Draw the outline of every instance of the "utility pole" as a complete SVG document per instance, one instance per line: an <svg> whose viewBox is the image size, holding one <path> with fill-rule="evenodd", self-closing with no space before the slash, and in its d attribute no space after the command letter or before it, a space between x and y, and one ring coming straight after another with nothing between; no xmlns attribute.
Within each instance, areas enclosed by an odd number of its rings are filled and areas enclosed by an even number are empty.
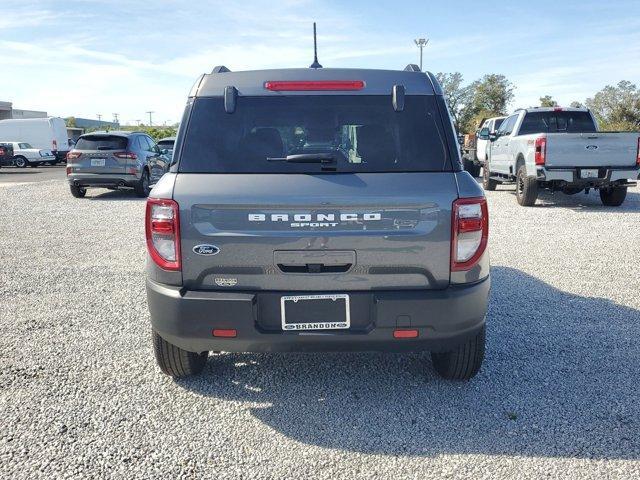
<svg viewBox="0 0 640 480"><path fill-rule="evenodd" d="M430 39L420 38L419 39L415 39L414 42L419 49L419 66L421 72L423 69L423 48L428 44L429 40Z"/></svg>
<svg viewBox="0 0 640 480"><path fill-rule="evenodd" d="M117 125L119 125L119 114L117 113L113 113L114 123Z"/></svg>
<svg viewBox="0 0 640 480"><path fill-rule="evenodd" d="M101 123L102 114L101 116L101 114L97 114L98 122Z"/></svg>
<svg viewBox="0 0 640 480"><path fill-rule="evenodd" d="M149 126L150 126L154 125L152 123L152 114L156 112L153 111L147 111L146 113L150 114L149 115Z"/></svg>
<svg viewBox="0 0 640 480"><path fill-rule="evenodd" d="M136 119L138 120L134 120L137 122L137 126L140 126L141 122L141 119Z"/></svg>

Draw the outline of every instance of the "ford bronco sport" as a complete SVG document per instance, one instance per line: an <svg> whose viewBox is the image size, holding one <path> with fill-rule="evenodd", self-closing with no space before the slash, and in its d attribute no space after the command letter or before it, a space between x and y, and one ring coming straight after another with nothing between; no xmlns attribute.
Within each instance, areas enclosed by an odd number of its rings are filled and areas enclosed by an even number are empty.
<svg viewBox="0 0 640 480"><path fill-rule="evenodd" d="M247 352L322 351L431 351L434 369L446 379L468 379L477 373L484 357L485 325L489 289L488 212L482 189L462 167L457 142L441 89L434 76L411 65L404 71L311 68L232 72L222 66L197 81L190 94L176 141L173 166L152 190L146 209L147 291L156 360L163 372L177 378L203 371L209 351Z"/></svg>

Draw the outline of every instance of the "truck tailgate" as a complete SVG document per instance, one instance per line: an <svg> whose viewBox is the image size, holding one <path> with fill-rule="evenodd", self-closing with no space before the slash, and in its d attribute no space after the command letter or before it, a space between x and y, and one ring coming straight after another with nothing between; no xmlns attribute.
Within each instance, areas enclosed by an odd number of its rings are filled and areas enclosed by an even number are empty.
<svg viewBox="0 0 640 480"><path fill-rule="evenodd" d="M448 287L450 278L451 203L458 197L454 173L415 173L323 174L318 175L296 174L265 175L253 174L177 174L173 197L179 203L184 285L189 290L221 289L238 290L359 290L411 288L436 289Z"/></svg>
<svg viewBox="0 0 640 480"><path fill-rule="evenodd" d="M593 167L635 167L638 144L638 133L627 133L599 132L597 133L559 133L547 134L546 166L552 168Z"/></svg>

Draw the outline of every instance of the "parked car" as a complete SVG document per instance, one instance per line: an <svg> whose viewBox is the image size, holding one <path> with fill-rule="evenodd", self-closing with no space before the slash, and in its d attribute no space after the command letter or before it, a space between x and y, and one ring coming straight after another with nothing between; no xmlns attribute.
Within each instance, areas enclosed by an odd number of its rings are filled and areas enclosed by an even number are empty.
<svg viewBox="0 0 640 480"><path fill-rule="evenodd" d="M13 146L10 142L4 143L0 142L0 167L5 166L9 166L13 164Z"/></svg>
<svg viewBox="0 0 640 480"><path fill-rule="evenodd" d="M28 143L34 148L49 151L51 151L56 158L56 162L64 161L67 153L70 149L68 145L68 140L65 121L60 118L56 117L48 117L44 118L22 119L14 119L0 120L0 138L11 139Z"/></svg>
<svg viewBox="0 0 640 480"><path fill-rule="evenodd" d="M431 350L435 370L445 378L467 379L476 374L483 360L489 284L488 211L482 189L462 167L456 138L441 88L434 76L410 65L406 71L313 68L236 72L220 67L199 80L184 113L174 165L153 189L146 208L147 261L147 294L156 360L164 373L177 377L201 372L209 351L245 352L358 350L405 351Z"/></svg>
<svg viewBox="0 0 640 480"><path fill-rule="evenodd" d="M483 173L483 184L485 189L494 190L499 183L516 183L516 199L520 205L530 206L535 203L539 189L559 190L566 194L574 194L596 188L604 205L619 206L624 202L628 186L634 186L640 170L640 140L638 132L599 132L596 121L589 110L584 108L539 107L518 110L504 121L495 135L488 134L483 136L491 141L489 160Z"/></svg>
<svg viewBox="0 0 640 480"><path fill-rule="evenodd" d="M99 187L115 189L120 188L132 188L139 197L147 197L152 184L159 180L169 167L169 159L161 153L159 148L150 136L142 132L112 131L108 132L96 132L80 136L73 150L68 154L66 172L72 195L79 198L85 197L87 188Z"/></svg>
<svg viewBox="0 0 640 480"><path fill-rule="evenodd" d="M171 152L173 151L175 143L176 138L174 137L166 137L159 140L158 141L158 145L161 150L167 150Z"/></svg>
<svg viewBox="0 0 640 480"><path fill-rule="evenodd" d="M34 148L27 142L0 142L0 143L9 144L13 147L13 155L11 163L17 167L22 168L29 166L35 167L46 163L55 164L57 160L50 150L45 150Z"/></svg>
<svg viewBox="0 0 640 480"><path fill-rule="evenodd" d="M472 176L477 177L480 175L481 168L488 158L489 141L485 139L489 133L494 134L506 117L494 117L485 119L480 122L480 127L475 133L464 135L462 143L462 153L464 169L469 172Z"/></svg>

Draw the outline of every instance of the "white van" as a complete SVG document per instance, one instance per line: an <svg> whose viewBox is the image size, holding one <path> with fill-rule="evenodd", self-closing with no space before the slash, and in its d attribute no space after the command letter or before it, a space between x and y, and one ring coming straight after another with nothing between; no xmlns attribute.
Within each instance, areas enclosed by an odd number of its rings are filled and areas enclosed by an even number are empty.
<svg viewBox="0 0 640 480"><path fill-rule="evenodd" d="M69 146L65 121L58 117L48 117L46 118L20 119L14 119L0 120L0 138L14 142L25 142L30 144L34 148L51 151L56 156L56 162L64 161L69 150Z"/></svg>

